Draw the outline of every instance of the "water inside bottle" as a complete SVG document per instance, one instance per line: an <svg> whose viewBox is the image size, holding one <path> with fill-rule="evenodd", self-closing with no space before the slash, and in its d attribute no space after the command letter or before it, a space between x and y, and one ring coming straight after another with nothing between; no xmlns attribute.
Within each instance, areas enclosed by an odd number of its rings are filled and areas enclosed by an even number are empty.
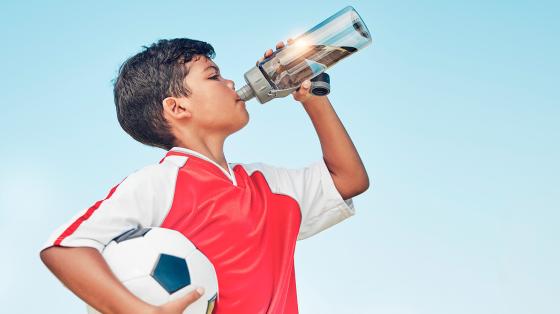
<svg viewBox="0 0 560 314"><path fill-rule="evenodd" d="M310 79L321 73L342 59L357 51L355 47L342 46L310 45L309 46L289 47L290 49L279 51L272 59L260 64L260 68L267 78L274 86L277 89L288 89L300 86L306 79ZM294 51L298 54L294 58ZM282 62L287 59L289 62Z"/></svg>

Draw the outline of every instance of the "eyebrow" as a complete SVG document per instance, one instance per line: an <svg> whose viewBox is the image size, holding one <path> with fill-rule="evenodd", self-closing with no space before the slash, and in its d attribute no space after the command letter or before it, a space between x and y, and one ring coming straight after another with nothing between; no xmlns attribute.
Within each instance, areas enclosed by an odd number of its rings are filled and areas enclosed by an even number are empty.
<svg viewBox="0 0 560 314"><path fill-rule="evenodd" d="M214 69L217 73L221 73L220 72L219 68L213 65L211 65L207 67L204 71L205 72L210 69Z"/></svg>

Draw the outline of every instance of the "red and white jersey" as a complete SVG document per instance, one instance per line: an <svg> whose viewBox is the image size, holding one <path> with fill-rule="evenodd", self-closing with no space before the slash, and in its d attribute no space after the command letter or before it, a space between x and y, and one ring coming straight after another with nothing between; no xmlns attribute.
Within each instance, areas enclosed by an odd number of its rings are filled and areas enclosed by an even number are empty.
<svg viewBox="0 0 560 314"><path fill-rule="evenodd" d="M203 155L188 149L175 147L157 164L148 166L130 175L110 191L109 195L75 217L56 231L45 246L93 247L101 251L113 239L127 230L139 227L162 227L176 230L184 234L214 265L218 277L219 293L214 313L298 313L294 264L295 241L309 237L355 214L352 199L343 200L336 188L323 160L301 169L286 169L261 163L243 164L229 164L227 170Z"/></svg>

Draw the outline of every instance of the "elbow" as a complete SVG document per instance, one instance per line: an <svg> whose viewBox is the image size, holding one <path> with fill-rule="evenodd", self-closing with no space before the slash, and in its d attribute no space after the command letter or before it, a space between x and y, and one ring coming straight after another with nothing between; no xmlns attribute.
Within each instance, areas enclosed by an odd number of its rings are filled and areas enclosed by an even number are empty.
<svg viewBox="0 0 560 314"><path fill-rule="evenodd" d="M50 259L51 251L52 251L50 247L49 248L43 249L39 254L39 256L44 265L45 265L48 267Z"/></svg>
<svg viewBox="0 0 560 314"><path fill-rule="evenodd" d="M356 187L356 195L362 194L363 193L367 191L370 187L371 186L369 177L367 173L367 172L364 171L361 176L358 177Z"/></svg>
<svg viewBox="0 0 560 314"><path fill-rule="evenodd" d="M370 185L369 177L368 179L367 176L363 179L357 180L353 180L353 184L349 184L344 190L344 188L339 190L340 193L343 199L348 199L359 195L363 193L369 189Z"/></svg>
<svg viewBox="0 0 560 314"><path fill-rule="evenodd" d="M344 177L338 176L332 173L331 172L331 176L333 180L336 187L343 199L348 199L361 194L368 190L370 187L370 182L369 177L365 171L355 173L352 175L348 175Z"/></svg>
<svg viewBox="0 0 560 314"><path fill-rule="evenodd" d="M363 193L367 191L370 187L370 182L369 178L366 174L358 183L356 187L356 195L362 194Z"/></svg>
<svg viewBox="0 0 560 314"><path fill-rule="evenodd" d="M370 186L370 181L369 177L365 169L362 172L355 176L354 181L355 182L354 189L355 189L356 195L361 194L368 190Z"/></svg>
<svg viewBox="0 0 560 314"><path fill-rule="evenodd" d="M366 179L364 185L362 186L363 190L361 193L365 192L366 191L370 188L370 182L369 177L366 177Z"/></svg>
<svg viewBox="0 0 560 314"><path fill-rule="evenodd" d="M57 258L57 254L60 250L60 248L53 246L52 246L42 250L39 254L39 256L41 260L46 267L50 269Z"/></svg>

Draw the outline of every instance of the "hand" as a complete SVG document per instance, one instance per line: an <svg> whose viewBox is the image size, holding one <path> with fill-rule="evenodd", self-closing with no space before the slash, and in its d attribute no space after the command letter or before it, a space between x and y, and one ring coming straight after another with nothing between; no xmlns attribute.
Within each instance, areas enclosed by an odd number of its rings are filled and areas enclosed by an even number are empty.
<svg viewBox="0 0 560 314"><path fill-rule="evenodd" d="M312 99L315 96L310 92L311 82L310 80L305 80L297 90L292 93L293 99L302 103L306 102ZM264 56L259 59L256 63L257 65L264 60L269 57L273 55L273 49L268 49L264 54ZM285 43L281 41L276 44L276 51L285 47ZM289 38L286 43L289 45L293 43L293 39Z"/></svg>
<svg viewBox="0 0 560 314"><path fill-rule="evenodd" d="M268 49L264 54L264 56L259 59L256 63L256 65L257 65L265 59L273 55L273 51L272 49ZM281 41L276 44L276 51L285 47L285 46L284 42ZM290 37L287 41L288 46L289 45L293 43L293 39L291 38Z"/></svg>
<svg viewBox="0 0 560 314"><path fill-rule="evenodd" d="M156 307L152 313L155 314L182 314L186 308L200 298L204 294L204 290L203 288L199 288L180 298L176 300L171 301L160 306ZM201 292L197 291L200 289Z"/></svg>

